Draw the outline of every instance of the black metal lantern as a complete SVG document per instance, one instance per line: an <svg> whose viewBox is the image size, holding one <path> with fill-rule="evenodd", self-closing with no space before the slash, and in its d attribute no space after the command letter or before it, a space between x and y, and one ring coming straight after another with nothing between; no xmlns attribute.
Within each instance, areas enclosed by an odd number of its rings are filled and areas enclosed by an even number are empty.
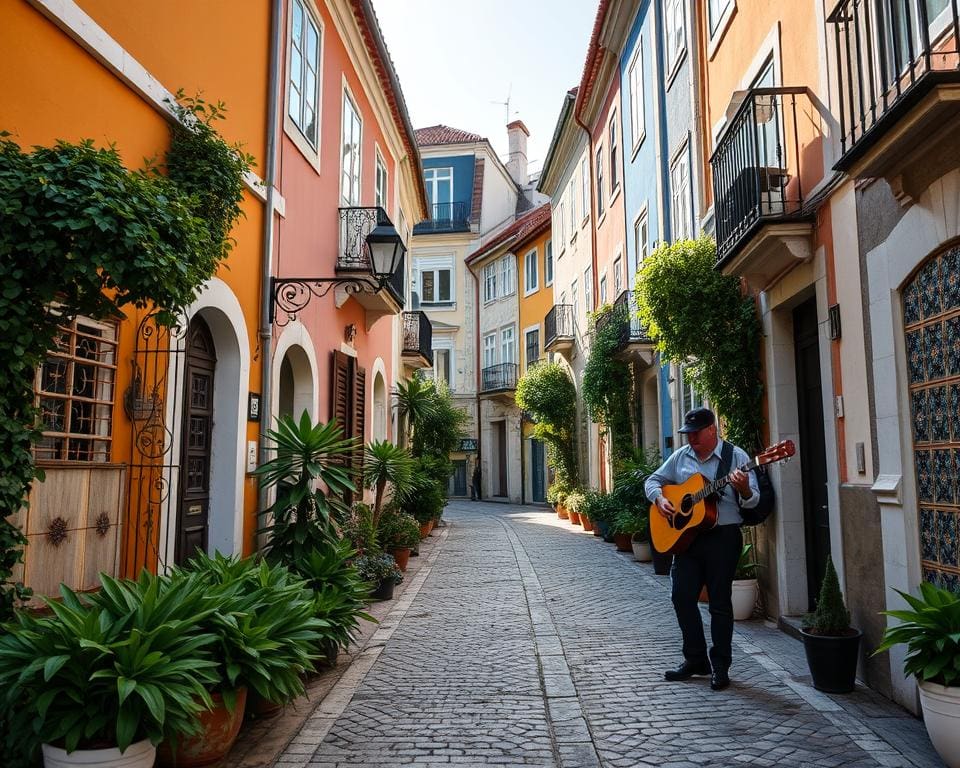
<svg viewBox="0 0 960 768"><path fill-rule="evenodd" d="M380 285L384 285L391 279L401 263L404 255L407 250L395 228L389 224L378 224L368 235L366 239L371 257L371 271Z"/></svg>

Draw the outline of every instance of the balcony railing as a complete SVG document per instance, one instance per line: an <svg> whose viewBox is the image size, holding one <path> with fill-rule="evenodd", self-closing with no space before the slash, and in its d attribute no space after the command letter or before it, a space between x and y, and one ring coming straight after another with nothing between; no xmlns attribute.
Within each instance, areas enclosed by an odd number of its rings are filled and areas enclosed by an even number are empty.
<svg viewBox="0 0 960 768"><path fill-rule="evenodd" d="M426 234L438 232L465 232L470 230L469 216L470 212L470 205L466 202L435 203L430 207L431 219L416 224L414 228L414 235Z"/></svg>
<svg viewBox="0 0 960 768"><path fill-rule="evenodd" d="M432 340L432 325L426 314L421 311L409 311L403 313L403 342L402 355L419 355L427 361L428 367L432 367L433 363Z"/></svg>
<svg viewBox="0 0 960 768"><path fill-rule="evenodd" d="M517 363L501 363L481 369L481 392L489 392L507 390L515 390L517 379Z"/></svg>
<svg viewBox="0 0 960 768"><path fill-rule="evenodd" d="M339 209L340 223L339 249L336 267L338 271L371 272L372 266L371 257L367 237L374 228L380 225L394 226L382 207L347 207ZM401 257L397 268L386 286L402 308L404 302L406 274L405 265L405 257Z"/></svg>
<svg viewBox="0 0 960 768"><path fill-rule="evenodd" d="M839 71L841 158L835 168L846 171L862 154L871 143L870 139L884 133L937 84L960 82L960 53L958 49L960 23L957 0L841 0L827 19L834 25L836 53Z"/></svg>
<svg viewBox="0 0 960 768"><path fill-rule="evenodd" d="M653 343L639 319L633 291L627 290L620 294L609 311L597 319L596 326L598 334L611 326L616 328L617 344L615 348L616 353L622 351L632 344L649 344Z"/></svg>
<svg viewBox="0 0 960 768"><path fill-rule="evenodd" d="M548 349L558 341L572 341L574 337L574 321L572 304L560 304L553 306L544 318L545 332L545 348Z"/></svg>
<svg viewBox="0 0 960 768"><path fill-rule="evenodd" d="M802 118L809 101L807 88L757 88L750 90L721 138L711 159L716 217L717 260L721 262L737 250L764 221L788 221L800 218L803 201L800 127L798 123L798 104Z"/></svg>

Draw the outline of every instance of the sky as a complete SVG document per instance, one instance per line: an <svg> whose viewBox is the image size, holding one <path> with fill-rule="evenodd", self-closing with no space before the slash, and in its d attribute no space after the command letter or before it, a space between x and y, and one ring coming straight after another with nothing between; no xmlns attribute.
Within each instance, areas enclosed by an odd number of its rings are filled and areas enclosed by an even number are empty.
<svg viewBox="0 0 960 768"><path fill-rule="evenodd" d="M566 92L579 83L597 5L594 0L372 0L396 70L414 129L441 123L487 137L502 159L507 160L506 123L520 118L529 129L528 161L531 172L540 168L547 153ZM509 121L503 103L510 97Z"/></svg>

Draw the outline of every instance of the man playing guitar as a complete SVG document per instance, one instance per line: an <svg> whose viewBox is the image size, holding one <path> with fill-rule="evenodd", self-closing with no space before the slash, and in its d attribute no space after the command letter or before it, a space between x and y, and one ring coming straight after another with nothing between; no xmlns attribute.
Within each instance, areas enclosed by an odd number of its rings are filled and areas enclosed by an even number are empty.
<svg viewBox="0 0 960 768"><path fill-rule="evenodd" d="M729 685L728 671L731 663L733 627L732 584L742 548L740 506L748 510L759 503L759 491L754 473L735 470L729 475L731 488L722 491L717 502L717 523L715 527L700 532L685 551L674 555L672 574L672 599L682 635L684 661L678 668L665 673L666 681L682 681L696 675L711 675L710 688L720 691ZM662 493L663 486L683 483L696 472L713 481L720 467L723 441L718 438L715 414L707 408L696 408L686 414L680 432L687 435L688 444L676 450L646 481L645 493L661 514L668 518L676 512L674 506ZM709 658L698 603L699 595L704 584L708 591L712 642ZM732 468L741 466L749 462L749 456L739 447L733 446Z"/></svg>

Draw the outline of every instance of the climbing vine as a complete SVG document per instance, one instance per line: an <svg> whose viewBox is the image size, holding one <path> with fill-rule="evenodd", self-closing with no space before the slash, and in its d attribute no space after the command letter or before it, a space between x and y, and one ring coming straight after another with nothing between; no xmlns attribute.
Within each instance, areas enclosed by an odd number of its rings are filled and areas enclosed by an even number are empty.
<svg viewBox="0 0 960 768"><path fill-rule="evenodd" d="M614 356L622 327L629 322L627 305L603 305L592 315L595 330L593 342L583 375L583 398L591 419L600 425L610 437L614 470L633 454L633 423L631 418L632 380L629 366Z"/></svg>
<svg viewBox="0 0 960 768"><path fill-rule="evenodd" d="M35 478L43 479L33 463L31 444L39 435L34 398L34 374L53 344L59 325L79 314L100 318L119 317L123 306L157 306L164 321L171 322L177 309L194 301L199 286L211 277L232 248L229 232L242 211L243 176L253 163L252 157L225 143L212 124L224 117L224 106L177 94L170 146L163 167L148 162L146 169L128 170L115 147L98 148L89 140L24 150L5 133L0 133L0 357L5 362L0 368L0 621L9 617L15 602L28 596L22 584L11 583L12 571L21 560L25 537L9 518L19 511Z"/></svg>
<svg viewBox="0 0 960 768"><path fill-rule="evenodd" d="M534 436L546 443L548 450L548 462L555 472L555 482L567 488L576 487L579 482L579 474L576 456L576 392L573 383L564 369L557 363L540 363L529 368L518 381L515 396L518 406L529 413L535 421Z"/></svg>
<svg viewBox="0 0 960 768"><path fill-rule="evenodd" d="M636 280L636 293L640 316L663 359L685 364L685 373L713 405L724 420L729 438L749 450L758 447L762 422L762 386L759 353L761 330L754 298L743 293L738 278L723 275L716 267L716 247L712 238L703 237L662 246L644 262Z"/></svg>

